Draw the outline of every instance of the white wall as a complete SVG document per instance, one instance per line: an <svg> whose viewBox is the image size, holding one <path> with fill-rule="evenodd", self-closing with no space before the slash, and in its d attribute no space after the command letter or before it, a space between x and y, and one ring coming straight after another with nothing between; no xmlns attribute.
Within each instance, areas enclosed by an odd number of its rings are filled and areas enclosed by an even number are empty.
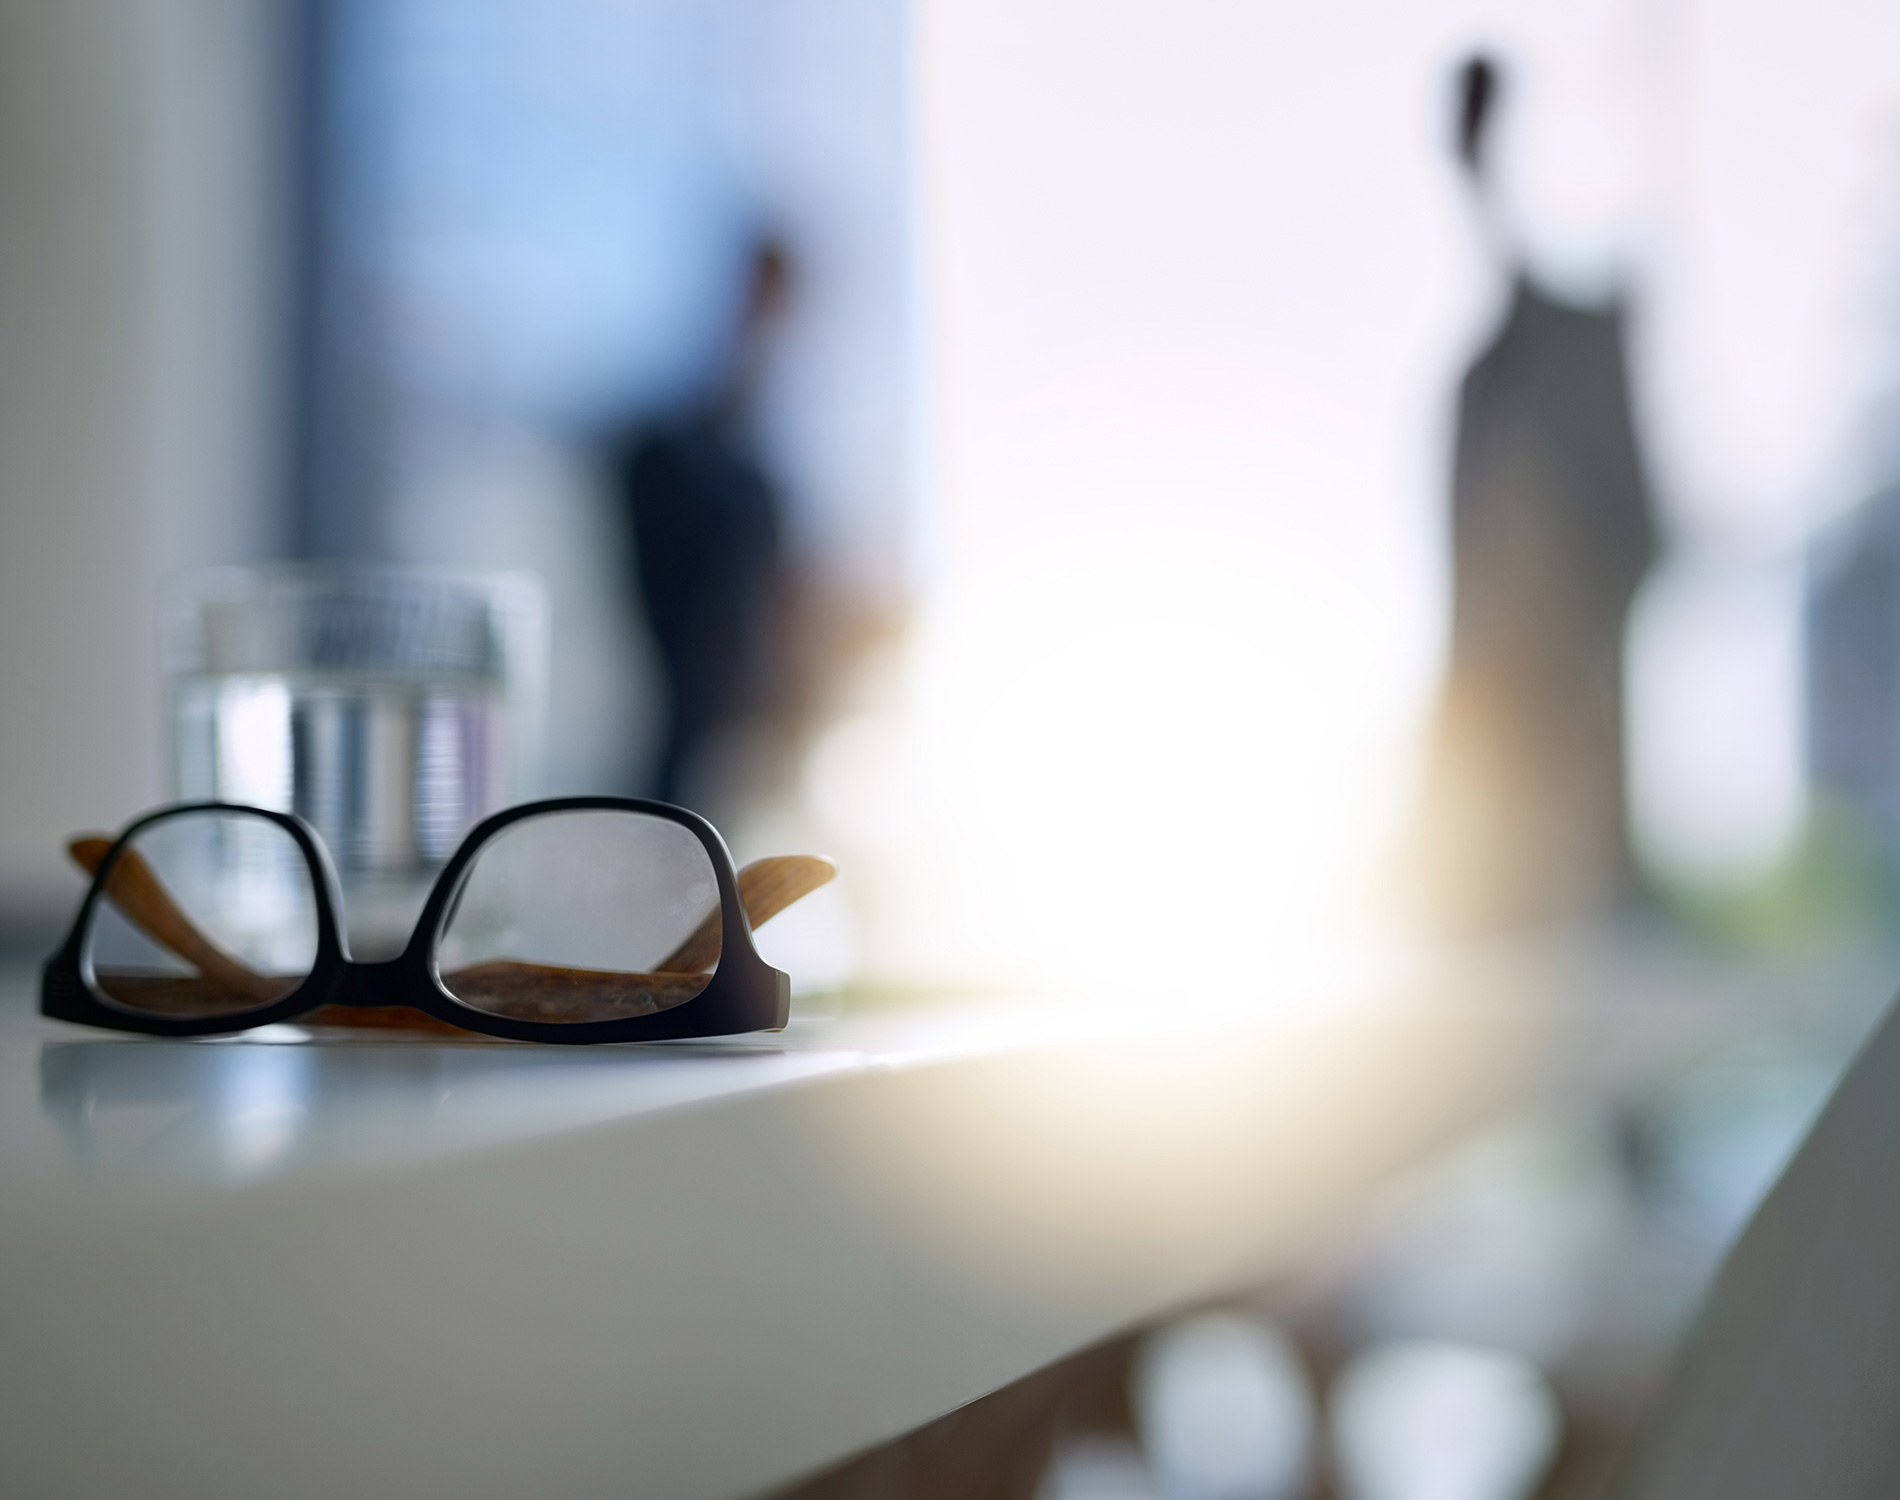
<svg viewBox="0 0 1900 1500"><path fill-rule="evenodd" d="M167 794L154 627L158 579L185 566L252 557L262 548L270 470L272 291L267 278L274 6L256 0L5 0L0 5L0 926L53 920L77 888L58 851L65 834L115 824Z"/></svg>

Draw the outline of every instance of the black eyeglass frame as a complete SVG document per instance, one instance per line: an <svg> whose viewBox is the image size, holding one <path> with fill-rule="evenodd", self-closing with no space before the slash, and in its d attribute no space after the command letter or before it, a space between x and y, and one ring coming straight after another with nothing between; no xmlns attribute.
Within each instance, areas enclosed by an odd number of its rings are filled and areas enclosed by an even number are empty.
<svg viewBox="0 0 1900 1500"><path fill-rule="evenodd" d="M756 950L729 849L711 822L686 808L647 799L610 796L578 796L529 802L495 813L472 828L436 878L403 953L389 960L364 962L350 959L339 918L343 900L333 863L316 830L295 814L224 802L177 803L142 816L122 831L97 869L67 937L42 968L40 1013L53 1018L123 1031L177 1037L225 1034L293 1021L321 1007L409 1007L464 1030L511 1040L578 1045L717 1036L783 1028L789 1016L790 976L768 965ZM581 811L616 811L648 815L678 824L694 834L713 866L721 908L721 955L706 987L691 999L657 1013L605 1021L568 1023L522 1021L481 1011L455 998L442 984L434 954L475 857L497 834L516 823L541 815ZM85 938L120 857L137 835L162 821L203 813L236 813L259 817L285 830L298 845L311 875L317 922L317 950L310 974L292 994L252 1009L210 1017L176 1017L135 1010L106 998L85 972Z"/></svg>

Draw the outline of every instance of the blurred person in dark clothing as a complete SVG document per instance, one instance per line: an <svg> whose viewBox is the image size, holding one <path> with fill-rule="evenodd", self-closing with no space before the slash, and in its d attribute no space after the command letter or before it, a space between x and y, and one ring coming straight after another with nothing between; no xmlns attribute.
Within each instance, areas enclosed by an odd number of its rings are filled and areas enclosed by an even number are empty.
<svg viewBox="0 0 1900 1500"><path fill-rule="evenodd" d="M778 242L765 238L752 251L738 327L726 357L697 398L625 431L611 454L611 481L630 514L639 595L662 663L668 727L648 789L661 800L691 803L705 799L708 759L770 706L774 693L786 567L780 494L754 449L747 420L768 337L789 301L793 279L789 257Z"/></svg>
<svg viewBox="0 0 1900 1500"><path fill-rule="evenodd" d="M1449 657L1426 788L1421 848L1429 907L1441 928L1474 933L1628 907L1640 893L1626 829L1623 642L1630 604L1656 553L1653 505L1632 416L1621 305L1577 308L1537 285L1500 203L1488 151L1503 77L1481 56L1461 69L1457 149L1513 285L1510 313L1461 383L1452 484L1453 614Z"/></svg>

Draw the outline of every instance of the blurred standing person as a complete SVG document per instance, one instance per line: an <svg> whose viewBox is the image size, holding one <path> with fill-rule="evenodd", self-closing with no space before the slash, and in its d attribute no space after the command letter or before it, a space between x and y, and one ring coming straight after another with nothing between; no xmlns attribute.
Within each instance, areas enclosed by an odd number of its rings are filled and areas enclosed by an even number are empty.
<svg viewBox="0 0 1900 1500"><path fill-rule="evenodd" d="M780 243L767 237L755 243L747 269L741 312L731 343L700 393L672 411L632 425L613 445L610 480L631 521L634 571L644 612L660 657L666 703L666 731L648 790L662 800L692 804L705 800L709 761L715 752L769 712L781 690L779 636L787 579L781 495L756 451L750 418L767 345L791 298L793 275L789 255Z"/></svg>
<svg viewBox="0 0 1900 1500"><path fill-rule="evenodd" d="M1641 891L1626 829L1623 642L1631 602L1657 551L1653 505L1632 416L1621 305L1578 308L1539 287L1504 208L1492 170L1492 136L1503 79L1493 62L1476 56L1461 68L1456 148L1513 289L1509 313L1495 338L1467 372L1460 391L1452 485L1453 600L1450 651L1426 789L1422 841L1428 904L1439 926L1471 934L1627 907Z"/></svg>

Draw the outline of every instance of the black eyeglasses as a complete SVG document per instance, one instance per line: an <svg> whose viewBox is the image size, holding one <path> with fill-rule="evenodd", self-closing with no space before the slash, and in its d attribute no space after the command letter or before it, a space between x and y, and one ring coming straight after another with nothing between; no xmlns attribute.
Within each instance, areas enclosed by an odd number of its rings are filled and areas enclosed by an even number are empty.
<svg viewBox="0 0 1900 1500"><path fill-rule="evenodd" d="M641 799L581 796L535 802L494 814L473 829L435 879L412 935L400 955L381 963L351 960L339 926L340 892L329 856L311 826L293 814L220 803L175 806L141 817L115 839L82 836L68 847L93 878L68 937L42 970L41 1013L68 1021L170 1037L232 1032L296 1020L441 1029L525 1041L583 1044L710 1036L782 1028L789 1014L789 978L759 957L751 930L833 877L831 863L808 855L761 860L737 872L725 843L710 822L686 809Z"/></svg>

